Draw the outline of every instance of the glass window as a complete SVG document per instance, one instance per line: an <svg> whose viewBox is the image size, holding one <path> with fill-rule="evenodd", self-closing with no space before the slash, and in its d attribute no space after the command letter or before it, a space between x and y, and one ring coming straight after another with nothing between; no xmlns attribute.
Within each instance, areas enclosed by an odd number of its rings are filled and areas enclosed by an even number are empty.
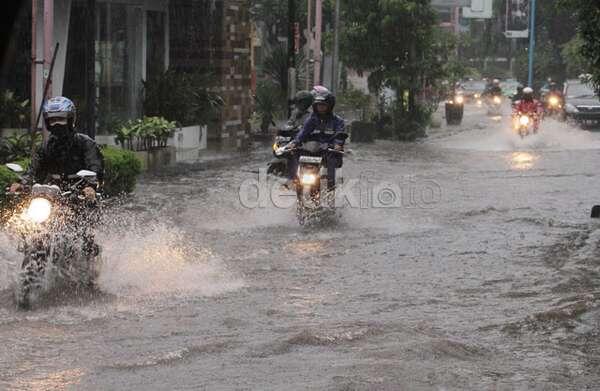
<svg viewBox="0 0 600 391"><path fill-rule="evenodd" d="M147 80L153 79L161 74L165 71L166 33L166 15L164 12L154 11L147 11L147 32L146 75Z"/></svg>

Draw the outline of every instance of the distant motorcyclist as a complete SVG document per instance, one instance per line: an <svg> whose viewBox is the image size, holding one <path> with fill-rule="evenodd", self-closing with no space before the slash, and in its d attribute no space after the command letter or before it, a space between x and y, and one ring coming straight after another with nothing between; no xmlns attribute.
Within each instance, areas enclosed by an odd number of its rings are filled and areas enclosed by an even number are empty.
<svg viewBox="0 0 600 391"><path fill-rule="evenodd" d="M335 106L336 100L335 96L327 89L321 86L316 86L313 91L314 96L313 111L312 115L306 120L302 129L288 146L288 148L293 148L307 141L316 141L330 148L333 148L335 152L329 151L325 152L324 156L327 168L328 189L332 190L335 186L335 171L342 166L342 154L337 152L343 151L347 134L345 130L345 124L344 120L333 112ZM296 176L298 164L298 157L295 153L293 163L290 168L290 179L294 180Z"/></svg>
<svg viewBox="0 0 600 391"><path fill-rule="evenodd" d="M543 106L538 100L534 99L534 93L533 88L527 87L523 89L523 97L519 103L515 107L515 114L525 114L531 116L534 120L534 129L538 129L539 125L543 112Z"/></svg>
<svg viewBox="0 0 600 391"><path fill-rule="evenodd" d="M483 96L491 98L491 97L498 96L502 95L502 90L500 86L500 82L499 79L494 79L491 84L490 86L486 87L486 90L484 91Z"/></svg>
<svg viewBox="0 0 600 391"><path fill-rule="evenodd" d="M296 93L294 100L294 105L290 116L286 124L286 128L295 128L303 125L306 120L310 115L310 109L312 105L314 100L314 95L309 91L303 90Z"/></svg>
<svg viewBox="0 0 600 391"><path fill-rule="evenodd" d="M81 170L89 170L97 173L97 179L101 183L104 171L103 157L95 141L86 135L75 132L76 116L76 107L70 99L63 97L53 97L44 104L43 111L43 116L46 129L50 132L50 136L46 142L38 148L33 158L32 162L21 183L13 183L10 188L10 192L19 192L24 185L48 182L52 175L58 175L63 179L70 175L74 175ZM87 199L94 200L96 196L96 189L90 186L83 189L83 193Z"/></svg>
<svg viewBox="0 0 600 391"><path fill-rule="evenodd" d="M516 94L514 94L511 98L513 104L514 104L519 101L522 100L524 87L522 84L519 84L516 89Z"/></svg>

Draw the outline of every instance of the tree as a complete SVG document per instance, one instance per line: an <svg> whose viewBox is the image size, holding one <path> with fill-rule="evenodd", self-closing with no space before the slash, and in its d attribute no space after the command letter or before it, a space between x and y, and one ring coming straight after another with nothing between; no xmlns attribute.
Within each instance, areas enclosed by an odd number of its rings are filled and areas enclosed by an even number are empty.
<svg viewBox="0 0 600 391"><path fill-rule="evenodd" d="M577 18L577 22L578 32L582 42L579 48L581 54L589 62L589 71L592 75L592 83L599 94L600 92L600 2L596 1L582 0L564 0L559 4L566 10L572 10Z"/></svg>
<svg viewBox="0 0 600 391"><path fill-rule="evenodd" d="M394 126L399 129L400 125L421 118L422 111L416 100L417 95L426 83L431 83L433 79L442 74L438 51L440 47L434 47L434 26L437 18L428 0L382 0L375 2L360 0L346 0L343 12L344 28L341 35L341 55L344 61L359 71L370 71L369 86L372 92L380 94L383 87L389 87L396 92L396 104L394 110ZM380 111L384 107L381 100Z"/></svg>

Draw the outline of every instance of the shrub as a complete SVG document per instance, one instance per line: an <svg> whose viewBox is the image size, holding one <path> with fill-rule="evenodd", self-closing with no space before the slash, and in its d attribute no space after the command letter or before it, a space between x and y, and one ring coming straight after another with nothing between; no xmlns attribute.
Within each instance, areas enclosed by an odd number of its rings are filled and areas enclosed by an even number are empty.
<svg viewBox="0 0 600 391"><path fill-rule="evenodd" d="M352 142L373 142L375 138L376 132L376 124L369 122L360 121L356 121L351 124L351 138Z"/></svg>
<svg viewBox="0 0 600 391"><path fill-rule="evenodd" d="M109 197L125 193L130 193L135 189L136 181L141 172L141 163L133 152L112 147L107 147L102 149L105 163L104 184L104 194ZM0 208L5 200L5 189L13 183L18 180L18 176L3 165L0 165ZM23 159L16 162L26 169L30 166L30 159Z"/></svg>
<svg viewBox="0 0 600 391"><path fill-rule="evenodd" d="M33 143L36 148L42 143L42 136L41 132L37 132L33 135L28 132L20 134L16 133L6 138L0 140L0 163L8 163L23 159L31 155L32 145L32 136L33 138Z"/></svg>
<svg viewBox="0 0 600 391"><path fill-rule="evenodd" d="M5 190L13 183L18 181L19 179L17 174L13 172L4 165L0 165L0 207L3 206L6 199L6 194ZM19 164L26 170L30 164L30 159L23 159L15 162Z"/></svg>
<svg viewBox="0 0 600 391"><path fill-rule="evenodd" d="M5 90L0 93L0 122L4 128L24 128L29 126L30 108L29 100L20 100L13 91Z"/></svg>
<svg viewBox="0 0 600 391"><path fill-rule="evenodd" d="M112 147L104 147L102 151L105 161L104 190L105 195L110 196L133 192L135 188L136 180L141 172L141 162L133 152Z"/></svg>

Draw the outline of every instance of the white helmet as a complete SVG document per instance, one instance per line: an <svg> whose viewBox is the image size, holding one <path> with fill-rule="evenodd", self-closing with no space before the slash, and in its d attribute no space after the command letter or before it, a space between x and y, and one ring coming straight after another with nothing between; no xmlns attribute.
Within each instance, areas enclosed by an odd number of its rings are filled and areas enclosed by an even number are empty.
<svg viewBox="0 0 600 391"><path fill-rule="evenodd" d="M523 94L533 94L533 89L530 87L525 87L523 90Z"/></svg>

